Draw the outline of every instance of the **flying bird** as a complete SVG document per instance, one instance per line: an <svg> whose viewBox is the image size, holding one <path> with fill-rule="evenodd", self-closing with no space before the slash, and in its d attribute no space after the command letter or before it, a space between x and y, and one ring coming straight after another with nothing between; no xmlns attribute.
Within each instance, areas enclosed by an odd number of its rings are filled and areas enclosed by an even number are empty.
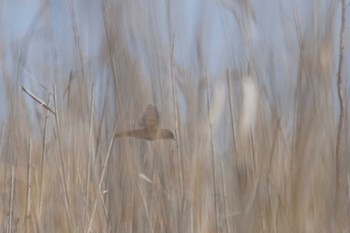
<svg viewBox="0 0 350 233"><path fill-rule="evenodd" d="M160 115L158 110L155 105L149 104L146 108L141 120L138 124L141 127L138 129L134 129L119 133L115 133L115 137L134 137L147 140L166 139L170 139L175 140L174 134L168 129L166 129L160 128Z"/></svg>

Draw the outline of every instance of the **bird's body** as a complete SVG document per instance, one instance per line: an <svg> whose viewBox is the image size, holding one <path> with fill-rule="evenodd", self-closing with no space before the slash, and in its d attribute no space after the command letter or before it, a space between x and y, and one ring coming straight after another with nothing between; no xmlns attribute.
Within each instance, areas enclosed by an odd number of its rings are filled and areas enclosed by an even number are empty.
<svg viewBox="0 0 350 233"><path fill-rule="evenodd" d="M124 132L118 133L115 134L115 137L134 137L147 140L166 139L170 139L175 140L174 134L168 129L163 129L159 127L160 123L160 115L156 107L152 104L148 105L143 115L139 124L142 127L138 129L129 130Z"/></svg>

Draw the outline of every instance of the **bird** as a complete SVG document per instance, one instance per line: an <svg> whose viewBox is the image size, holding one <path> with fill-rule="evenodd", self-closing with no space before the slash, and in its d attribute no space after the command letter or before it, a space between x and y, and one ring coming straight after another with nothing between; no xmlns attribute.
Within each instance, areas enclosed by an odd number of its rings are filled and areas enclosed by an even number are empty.
<svg viewBox="0 0 350 233"><path fill-rule="evenodd" d="M160 115L158 110L157 107L152 104L149 104L146 108L144 112L140 122L138 124L141 128L129 130L115 134L115 137L119 138L120 137L133 137L152 141L158 139L168 139L175 140L174 134L173 134L171 130L167 129L160 128Z"/></svg>

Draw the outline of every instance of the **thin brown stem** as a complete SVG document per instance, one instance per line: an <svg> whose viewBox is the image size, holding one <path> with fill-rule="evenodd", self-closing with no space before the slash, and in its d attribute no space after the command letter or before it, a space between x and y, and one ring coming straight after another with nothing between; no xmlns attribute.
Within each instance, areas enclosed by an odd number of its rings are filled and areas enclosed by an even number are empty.
<svg viewBox="0 0 350 233"><path fill-rule="evenodd" d="M342 89L343 72L344 54L344 39L345 29L346 13L346 9L345 0L342 0L341 21L341 26L339 46L339 55L338 72L338 76L337 85L340 108L337 139L336 146L336 181L337 179L336 186L336 191L338 195L342 188L343 184L342 179L342 168L341 170L342 158L341 145L344 128L344 123L345 119L344 115L345 107L343 94Z"/></svg>
<svg viewBox="0 0 350 233"><path fill-rule="evenodd" d="M342 140L344 128L345 114L345 106L343 94L342 89L343 73L344 53L344 37L345 31L346 13L346 9L345 0L342 0L341 11L341 27L339 41L339 52L338 75L337 85L339 104L340 105L339 114L338 131L336 145L336 200L336 223L335 223L337 231L341 231L344 221L346 222L347 217L345 217L346 209L346 191L347 193L346 184L346 175L344 169L344 156L342 152Z"/></svg>
<svg viewBox="0 0 350 233"><path fill-rule="evenodd" d="M27 166L28 170L27 171L27 188L26 207L26 211L25 228L25 232L30 232L29 227L29 222L31 217L30 212L31 214L31 175L32 177L31 168L32 150L32 142L30 139L29 144L28 162Z"/></svg>
<svg viewBox="0 0 350 233"><path fill-rule="evenodd" d="M218 208L217 197L216 178L216 172L215 153L213 139L213 130L211 115L210 96L209 91L208 76L206 73L206 77L207 97L207 103L209 122L210 137L211 145L211 150L212 164L213 182L213 186L215 211L216 221L215 219L216 232L220 232L219 229L219 217Z"/></svg>

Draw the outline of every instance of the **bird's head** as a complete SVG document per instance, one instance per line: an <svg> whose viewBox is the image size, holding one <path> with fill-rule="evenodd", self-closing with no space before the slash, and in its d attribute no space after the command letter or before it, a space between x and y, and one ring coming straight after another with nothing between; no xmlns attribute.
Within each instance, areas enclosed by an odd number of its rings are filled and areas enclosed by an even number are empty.
<svg viewBox="0 0 350 233"><path fill-rule="evenodd" d="M174 134L169 130L167 129L163 129L161 132L161 138L166 139L171 139L176 141Z"/></svg>

